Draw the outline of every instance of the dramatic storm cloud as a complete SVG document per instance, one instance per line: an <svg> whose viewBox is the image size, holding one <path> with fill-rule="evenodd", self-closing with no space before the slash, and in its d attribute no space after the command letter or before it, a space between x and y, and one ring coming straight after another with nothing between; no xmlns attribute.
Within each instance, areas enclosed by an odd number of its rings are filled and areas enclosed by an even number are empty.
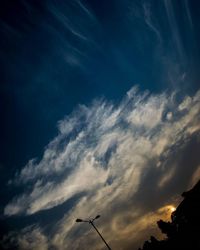
<svg viewBox="0 0 200 250"><path fill-rule="evenodd" d="M51 237L42 233L43 229L36 226L29 228L23 236L17 236L21 244L29 244L28 237L32 238L36 245L45 244L42 249L46 249L46 245L53 246L57 249L70 249L73 244L73 249L88 249L88 244L95 242L93 249L104 249L99 241L87 225L74 224L76 217L88 218L100 213L102 218L98 225L113 249L123 249L145 237L147 230L154 231L155 221L161 217L169 217L171 206L176 205L176 196L184 186L189 184L198 169L200 162L198 151L200 140L199 131L200 91L193 96L186 96L178 101L176 93L166 93L154 95L147 92L141 93L134 86L118 105L103 99L93 101L89 106L81 105L70 115L58 122L59 131L57 136L49 143L45 149L42 159L31 159L23 169L16 175L15 179L9 181L9 185L23 185L29 187L23 192L18 194L4 209L4 214L8 216L22 214L30 215L43 210L51 209L62 204L71 198L79 195L73 207L55 225ZM34 249L30 244L29 249Z"/></svg>

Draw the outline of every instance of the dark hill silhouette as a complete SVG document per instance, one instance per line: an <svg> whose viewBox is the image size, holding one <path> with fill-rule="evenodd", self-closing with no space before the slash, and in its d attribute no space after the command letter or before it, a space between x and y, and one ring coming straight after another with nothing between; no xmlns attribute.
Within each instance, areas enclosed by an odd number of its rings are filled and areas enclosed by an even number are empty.
<svg viewBox="0 0 200 250"><path fill-rule="evenodd" d="M180 250L200 250L200 179L197 184L189 191L183 193L182 195L184 198L175 211L171 215L171 222L167 222L160 220L157 222L158 226L162 233L168 237L166 239L159 241L155 237L151 236L150 241L145 242L142 249L140 248L137 250L171 250L175 249Z"/></svg>

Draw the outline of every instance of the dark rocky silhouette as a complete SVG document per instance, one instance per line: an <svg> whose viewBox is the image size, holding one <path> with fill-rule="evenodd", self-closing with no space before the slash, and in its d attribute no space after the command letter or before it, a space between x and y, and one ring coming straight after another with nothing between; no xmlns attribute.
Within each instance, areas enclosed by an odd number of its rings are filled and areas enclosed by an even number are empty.
<svg viewBox="0 0 200 250"><path fill-rule="evenodd" d="M200 180L198 183L189 191L183 193L182 195L184 199L179 205L175 211L171 215L171 222L167 222L160 220L157 222L158 226L162 233L166 235L166 239L159 241L155 237L151 236L150 241L145 241L143 248L138 250L169 250L173 249L182 250L200 250Z"/></svg>

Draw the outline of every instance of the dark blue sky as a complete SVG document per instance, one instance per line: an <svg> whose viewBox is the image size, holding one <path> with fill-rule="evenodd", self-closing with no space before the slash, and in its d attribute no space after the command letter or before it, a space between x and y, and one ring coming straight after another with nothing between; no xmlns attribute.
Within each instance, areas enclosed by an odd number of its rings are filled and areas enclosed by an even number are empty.
<svg viewBox="0 0 200 250"><path fill-rule="evenodd" d="M0 113L1 117L0 128L1 133L0 142L0 194L1 198L0 213L3 214L4 207L18 191L7 185L8 180L13 178L16 172L23 168L31 158L41 158L45 147L57 134L57 122L73 111L80 104L89 105L96 98L103 98L114 103L118 103L132 86L137 85L141 91L149 90L153 94L158 94L163 92L181 91L181 96L187 94L192 95L199 89L200 69L200 4L198 0L164 0L160 1L152 0L82 0L60 1L2 0L0 4L0 56L1 74L0 97Z"/></svg>

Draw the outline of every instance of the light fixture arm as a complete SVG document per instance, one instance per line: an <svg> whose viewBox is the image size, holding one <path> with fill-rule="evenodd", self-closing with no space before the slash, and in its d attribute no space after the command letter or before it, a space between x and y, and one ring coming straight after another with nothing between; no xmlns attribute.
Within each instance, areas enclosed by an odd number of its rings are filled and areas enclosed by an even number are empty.
<svg viewBox="0 0 200 250"><path fill-rule="evenodd" d="M109 250L111 250L111 249L105 240L96 227L93 222L93 221L90 220L89 222L93 227L99 235Z"/></svg>

